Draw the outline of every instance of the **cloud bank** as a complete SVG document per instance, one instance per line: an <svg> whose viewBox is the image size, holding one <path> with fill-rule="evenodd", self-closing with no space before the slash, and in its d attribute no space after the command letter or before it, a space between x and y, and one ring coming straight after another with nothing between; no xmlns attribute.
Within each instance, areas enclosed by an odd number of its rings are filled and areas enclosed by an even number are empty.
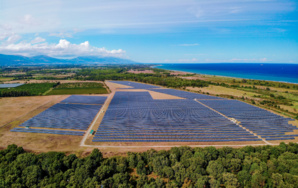
<svg viewBox="0 0 298 188"><path fill-rule="evenodd" d="M88 41L78 44L74 44L70 42L65 39L60 39L59 44L50 44L46 42L46 40L40 37L37 37L30 42L26 42L22 41L22 42L15 43L16 39L20 39L15 36L13 37L8 37L0 46L0 53L6 54L21 55L28 56L43 55L47 55L53 57L63 57L86 56L102 56L125 57L125 51L121 49L113 50L108 50L104 47L100 48L96 47L90 45Z"/></svg>

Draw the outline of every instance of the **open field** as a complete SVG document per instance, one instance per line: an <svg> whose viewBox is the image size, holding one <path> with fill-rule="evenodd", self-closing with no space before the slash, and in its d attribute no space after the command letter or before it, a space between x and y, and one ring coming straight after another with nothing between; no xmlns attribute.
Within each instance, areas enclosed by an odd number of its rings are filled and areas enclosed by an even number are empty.
<svg viewBox="0 0 298 188"><path fill-rule="evenodd" d="M187 90L194 91L198 91L206 93L209 93L213 95L229 95L238 97L242 97L242 96L246 97L253 98L254 95L256 95L256 93L248 92L243 91L230 88L226 88L226 87L210 85L210 86L202 88L194 87L186 87Z"/></svg>

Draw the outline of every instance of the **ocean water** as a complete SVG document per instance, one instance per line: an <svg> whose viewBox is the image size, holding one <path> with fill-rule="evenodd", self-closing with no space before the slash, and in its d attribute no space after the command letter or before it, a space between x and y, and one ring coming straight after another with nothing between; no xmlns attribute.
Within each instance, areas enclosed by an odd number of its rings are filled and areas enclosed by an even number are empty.
<svg viewBox="0 0 298 188"><path fill-rule="evenodd" d="M212 75L232 77L249 79L274 81L294 83L298 83L298 64L270 64L266 63L262 64L256 63L208 63L204 64L163 64L159 66L156 66L156 68L160 68L170 70L182 71L194 73Z"/></svg>

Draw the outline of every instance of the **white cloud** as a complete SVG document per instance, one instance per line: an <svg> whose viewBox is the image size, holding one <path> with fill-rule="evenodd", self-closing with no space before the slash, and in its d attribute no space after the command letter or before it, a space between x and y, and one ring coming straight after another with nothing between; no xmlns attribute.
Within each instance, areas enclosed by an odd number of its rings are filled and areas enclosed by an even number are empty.
<svg viewBox="0 0 298 188"><path fill-rule="evenodd" d="M12 43L16 42L21 39L21 36L17 35L18 34L14 34L10 36L9 36L6 41L8 43Z"/></svg>
<svg viewBox="0 0 298 188"><path fill-rule="evenodd" d="M43 38L38 37L29 43L27 42L14 43L12 44L4 44L0 45L0 53L9 54L15 54L28 56L41 55L46 55L54 57L64 57L87 56L108 56L121 57L125 57L125 51L121 49L115 50L108 50L104 47L100 48L96 47L90 45L88 41L86 41L80 44L74 44L64 39L60 39L59 44L49 44L45 42Z"/></svg>
<svg viewBox="0 0 298 188"><path fill-rule="evenodd" d="M7 45L8 44L14 43L18 41L22 38L21 36L15 33L9 32L2 32L4 33L0 33L0 42L2 42L2 43Z"/></svg>
<svg viewBox="0 0 298 188"><path fill-rule="evenodd" d="M37 37L31 41L32 44L44 42L45 40L46 39L39 37Z"/></svg>

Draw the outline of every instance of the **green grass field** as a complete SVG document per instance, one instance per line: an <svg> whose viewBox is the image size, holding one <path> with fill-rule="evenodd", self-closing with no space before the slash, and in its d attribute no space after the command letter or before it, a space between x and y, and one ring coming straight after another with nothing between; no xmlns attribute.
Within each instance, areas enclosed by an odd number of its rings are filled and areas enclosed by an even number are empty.
<svg viewBox="0 0 298 188"><path fill-rule="evenodd" d="M103 86L101 83L64 83L66 84L61 84L46 94L49 95L56 95L73 94L106 94L109 92Z"/></svg>

